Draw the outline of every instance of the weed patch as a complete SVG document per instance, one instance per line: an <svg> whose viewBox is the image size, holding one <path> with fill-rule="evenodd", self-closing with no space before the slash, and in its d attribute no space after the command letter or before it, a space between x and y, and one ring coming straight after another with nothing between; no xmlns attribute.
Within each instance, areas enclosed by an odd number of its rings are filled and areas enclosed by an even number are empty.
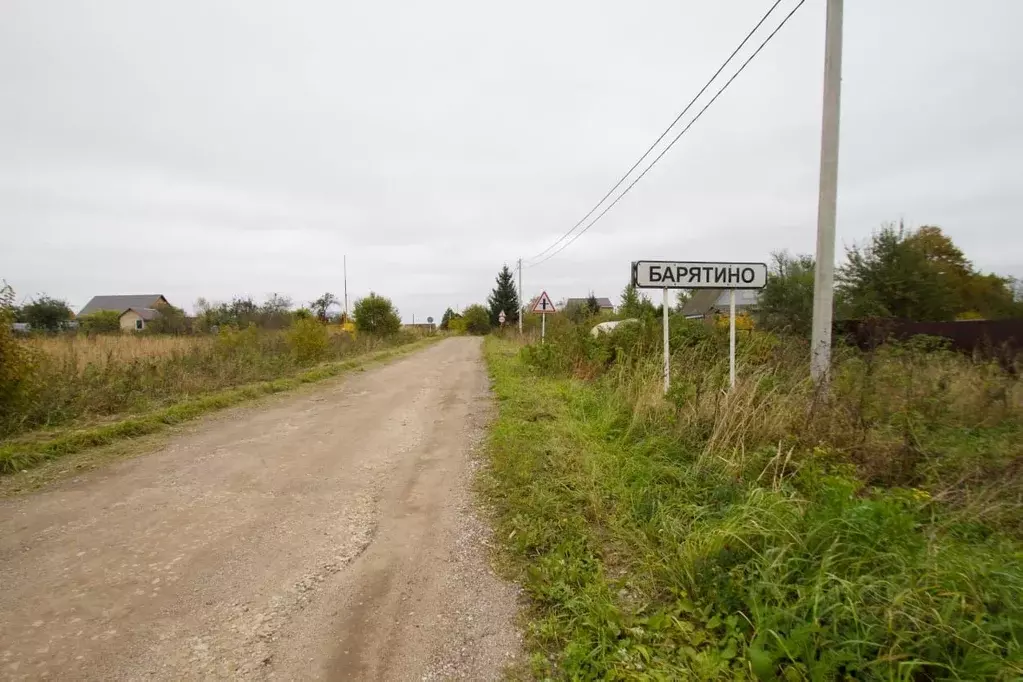
<svg viewBox="0 0 1023 682"><path fill-rule="evenodd" d="M414 341L418 337L405 333L382 337L364 334L329 333L327 327L312 320L299 320L286 330L261 330L251 325L245 329L223 328L218 334L186 336L127 334L89 336L78 334L33 337L23 341L6 336L0 357L12 352L21 370L9 380L0 375L0 438L9 438L40 429L65 428L79 421L100 420L130 414L146 414L180 401L199 398L213 392L298 374L324 362L333 362Z"/></svg>
<svg viewBox="0 0 1023 682"><path fill-rule="evenodd" d="M528 631L536 675L561 679L1014 680L1023 674L1023 554L1019 541L1019 395L1003 376L950 355L896 348L887 355L839 357L833 397L820 403L793 357L804 350L776 337L747 335L739 348L743 383L729 394L715 330L695 331L676 362L675 389L666 401L660 394L656 352L637 352L644 330L620 346L575 336L559 349L557 337L540 350L488 338L485 349L500 409L490 440L491 465L482 487L498 512L498 536L533 604ZM991 385L1006 391L991 402L984 395Z"/></svg>
<svg viewBox="0 0 1023 682"><path fill-rule="evenodd" d="M257 398L294 389L304 384L321 381L338 375L369 362L379 361L422 346L429 340L418 343L369 353L349 360L321 365L291 376L246 385L179 401L147 413L118 420L112 423L80 429L68 430L52 437L18 440L0 444L0 474L8 474L29 469L46 461L94 447L106 445L122 439L136 437L156 432L166 427L194 419L204 414Z"/></svg>

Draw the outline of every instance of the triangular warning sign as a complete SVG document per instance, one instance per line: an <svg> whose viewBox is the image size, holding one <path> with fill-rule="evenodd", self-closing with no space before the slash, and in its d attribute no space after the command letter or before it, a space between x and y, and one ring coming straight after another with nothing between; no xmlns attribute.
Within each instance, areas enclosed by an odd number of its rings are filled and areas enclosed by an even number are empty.
<svg viewBox="0 0 1023 682"><path fill-rule="evenodd" d="M555 306L546 292L547 291L543 291L540 296L536 299L532 308L532 312L543 314L552 313L556 312Z"/></svg>

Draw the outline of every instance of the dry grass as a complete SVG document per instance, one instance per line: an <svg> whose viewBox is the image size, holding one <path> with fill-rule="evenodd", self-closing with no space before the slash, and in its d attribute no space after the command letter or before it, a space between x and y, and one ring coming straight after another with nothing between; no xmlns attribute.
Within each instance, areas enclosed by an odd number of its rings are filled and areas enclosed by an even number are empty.
<svg viewBox="0 0 1023 682"><path fill-rule="evenodd" d="M173 403L256 382L263 382L288 377L322 362L334 362L416 340L416 335L401 333L384 339L366 334L336 334L314 320L299 320L286 330L224 329L214 336L158 336L126 334L90 337L73 335L17 341L14 348L29 350L16 390L0 401L0 438L21 436L36 429L63 428L74 422L104 420L116 415L145 413Z"/></svg>
<svg viewBox="0 0 1023 682"><path fill-rule="evenodd" d="M208 336L151 336L139 334L123 334L119 335L98 335L90 337L79 335L33 337L27 342L30 347L63 364L71 360L83 370L87 365L104 366L110 363L121 363L144 359L164 358L210 347L215 339Z"/></svg>

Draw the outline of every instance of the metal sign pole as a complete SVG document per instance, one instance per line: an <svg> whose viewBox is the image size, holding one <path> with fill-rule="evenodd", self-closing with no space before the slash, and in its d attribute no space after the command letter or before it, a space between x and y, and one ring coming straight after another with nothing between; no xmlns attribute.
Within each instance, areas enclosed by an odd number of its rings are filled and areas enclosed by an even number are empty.
<svg viewBox="0 0 1023 682"><path fill-rule="evenodd" d="M664 287L663 294L663 337L664 359L664 373L663 377L664 389L664 393L667 394L669 390L670 380L670 359L669 336L669 289Z"/></svg>
<svg viewBox="0 0 1023 682"><path fill-rule="evenodd" d="M735 289L730 289L729 309L730 309L729 317L730 337L729 355L730 379L730 387L734 389L736 381L735 352L736 344L736 325L735 302Z"/></svg>
<svg viewBox="0 0 1023 682"><path fill-rule="evenodd" d="M541 314L542 323L541 326L541 342L543 345L545 338L545 326L546 314Z"/></svg>

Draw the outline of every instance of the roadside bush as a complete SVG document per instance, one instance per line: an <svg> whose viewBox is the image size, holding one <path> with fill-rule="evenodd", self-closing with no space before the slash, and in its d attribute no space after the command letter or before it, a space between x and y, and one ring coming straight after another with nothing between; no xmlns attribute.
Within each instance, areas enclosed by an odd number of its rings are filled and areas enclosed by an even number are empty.
<svg viewBox="0 0 1023 682"><path fill-rule="evenodd" d="M79 331L87 334L106 333L118 333L121 331L120 326L120 313L112 310L102 310L91 314L78 317Z"/></svg>
<svg viewBox="0 0 1023 682"><path fill-rule="evenodd" d="M491 327L489 311L483 305L475 304L467 307L462 314L462 320L467 333L475 335L483 335L489 332Z"/></svg>
<svg viewBox="0 0 1023 682"><path fill-rule="evenodd" d="M17 420L18 414L28 394L37 361L26 344L17 338L11 328L14 317L15 294L13 290L6 282L0 281L0 423Z"/></svg>
<svg viewBox="0 0 1023 682"><path fill-rule="evenodd" d="M317 319L313 318L296 320L286 332L287 342L299 363L305 363L315 362L325 357L330 345L330 339L325 325Z"/></svg>
<svg viewBox="0 0 1023 682"><path fill-rule="evenodd" d="M368 296L355 302L353 312L356 329L361 332L386 336L397 333L401 327L401 320L397 311L389 299L371 292Z"/></svg>
<svg viewBox="0 0 1023 682"><path fill-rule="evenodd" d="M153 334L180 334L189 331L186 317L182 309L168 305L163 305L159 307L159 315L146 323L145 333Z"/></svg>
<svg viewBox="0 0 1023 682"><path fill-rule="evenodd" d="M453 317L449 320L448 327L449 331L458 334L464 334L467 330L467 322L463 316L460 315Z"/></svg>

